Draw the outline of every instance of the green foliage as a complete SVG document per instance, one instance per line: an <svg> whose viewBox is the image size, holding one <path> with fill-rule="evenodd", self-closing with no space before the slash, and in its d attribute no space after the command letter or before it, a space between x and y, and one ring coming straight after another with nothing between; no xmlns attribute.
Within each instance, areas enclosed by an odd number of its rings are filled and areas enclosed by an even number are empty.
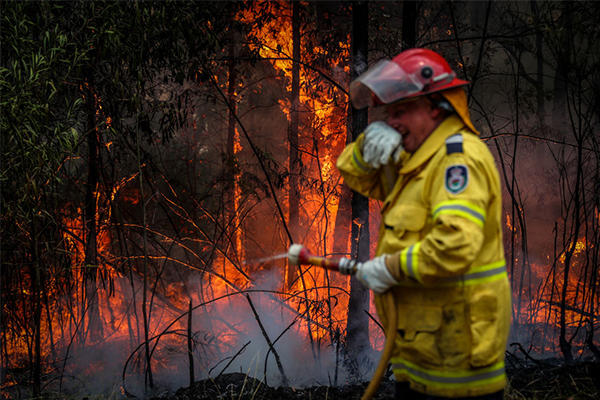
<svg viewBox="0 0 600 400"><path fill-rule="evenodd" d="M112 190L114 175L102 169L102 165L114 166L119 158L130 157L138 128L147 142L165 141L185 123L188 105L176 90L182 83L207 77L200 68L202 60L219 46L219 35L229 14L223 11L229 6L188 1L144 2L75 1L63 2L14 2L2 2L0 75L1 185L2 238L1 269L3 311L2 328L3 359L11 359L5 349L26 346L35 396L40 394L40 368L43 357L35 343L42 340L41 300L48 304L71 286L73 261L68 255L70 248L63 235L69 231L62 217L69 209L83 209L83 194ZM92 172L99 175L102 183L90 184ZM101 152L108 142L114 142L112 153ZM24 336L10 327L22 327L28 333ZM72 240L89 240L84 234ZM158 100L165 94L169 95L167 101ZM96 155L92 166L92 151Z"/></svg>
<svg viewBox="0 0 600 400"><path fill-rule="evenodd" d="M39 5L23 2L3 3L2 18L2 64L0 68L2 97L0 128L2 132L2 165L0 178L2 186L3 223L9 221L26 230L32 218L44 218L38 215L41 202L51 185L60 183L56 175L57 170L67 155L73 153L79 138L77 121L82 105L82 100L73 94L78 90L70 80L74 70L81 66L86 59L86 51L76 47L65 32L57 25L40 24L33 9ZM3 225L3 233L7 226Z"/></svg>
<svg viewBox="0 0 600 400"><path fill-rule="evenodd" d="M2 199L4 220L32 217L32 213L43 199L39 196L51 185L61 183L56 172L67 157L73 156L87 133L85 95L96 96L102 103L104 111L112 120L112 134L119 132L115 140L133 138L136 129L140 128L147 140L168 139L185 121L186 103L181 101L162 102L155 100L173 84L180 84L184 81L202 79L199 57L216 49L220 44L213 27L223 26L223 22L206 23L215 15L226 18L226 13L215 13L216 3L175 2L171 1L156 3L75 1L71 2L2 2L2 64L0 68L2 96L1 110L2 150ZM98 128L102 128L100 121L96 121Z"/></svg>

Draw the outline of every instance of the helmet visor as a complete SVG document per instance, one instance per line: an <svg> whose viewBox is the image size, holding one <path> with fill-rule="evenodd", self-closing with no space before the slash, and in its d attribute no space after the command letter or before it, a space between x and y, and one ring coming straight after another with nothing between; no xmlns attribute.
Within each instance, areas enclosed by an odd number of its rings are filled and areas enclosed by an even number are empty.
<svg viewBox="0 0 600 400"><path fill-rule="evenodd" d="M356 79L350 85L350 98L354 107L359 109L375 105L374 94L378 99L382 104L388 104L422 91L424 87L423 83L413 75L406 72L397 64L389 60L382 60Z"/></svg>

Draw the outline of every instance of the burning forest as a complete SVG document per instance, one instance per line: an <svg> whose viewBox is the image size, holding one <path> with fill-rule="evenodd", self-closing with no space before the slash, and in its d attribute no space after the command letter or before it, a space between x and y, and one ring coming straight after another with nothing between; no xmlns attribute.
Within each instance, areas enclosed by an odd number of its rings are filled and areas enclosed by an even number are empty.
<svg viewBox="0 0 600 400"><path fill-rule="evenodd" d="M359 198L345 186L335 163L343 148L360 133L361 123L381 119L377 110L359 116L349 103L348 84L360 71L409 47L425 47L445 55L460 78L472 82L466 89L472 118L495 157L502 180L505 254L512 293L511 333L506 352L507 369L515 371L507 392L510 398L539 398L518 393L517 388L534 387L517 374L535 366L551 369L565 366L576 375L597 373L600 360L600 53L599 43L600 9L591 2L458 2L454 1L350 2L251 1L247 2L2 2L2 113L1 372L2 398L169 397L178 389L190 387L173 398L241 398L244 391L261 398L301 398L301 388L315 387L312 397L359 398L374 372L386 339L370 293L355 280L324 268L290 262L288 249L298 243L327 259L348 258L361 261L375 255L382 204ZM577 387L588 397L600 396L600 383L589 380ZM378 398L394 398L387 373Z"/></svg>

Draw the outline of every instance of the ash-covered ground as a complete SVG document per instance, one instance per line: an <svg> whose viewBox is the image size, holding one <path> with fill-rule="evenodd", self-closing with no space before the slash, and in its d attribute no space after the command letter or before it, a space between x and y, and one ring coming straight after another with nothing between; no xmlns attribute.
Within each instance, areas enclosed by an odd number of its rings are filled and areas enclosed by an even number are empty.
<svg viewBox="0 0 600 400"><path fill-rule="evenodd" d="M555 361L545 361L536 363L507 366L509 382L504 399L517 400L527 399L542 400L587 400L600 399L600 362L586 361L567 366ZM337 400L352 400L361 398L369 382L335 386L317 386L301 388L287 387L270 387L258 380L241 373L223 374L218 378L198 381L191 387L179 389L175 394L163 394L150 400L314 400L318 399ZM394 399L394 384L392 380L384 380L381 385L374 399Z"/></svg>
<svg viewBox="0 0 600 400"><path fill-rule="evenodd" d="M268 387L258 380L241 373L225 374L214 380L205 380L196 382L192 387L181 389L171 396L153 398L152 400L234 400L310 400L324 399L335 400L340 399L348 400L361 398L366 388L369 383L335 386L316 386L303 388L285 387ZM394 386L392 381L387 380L381 383L376 399L393 399L394 393Z"/></svg>

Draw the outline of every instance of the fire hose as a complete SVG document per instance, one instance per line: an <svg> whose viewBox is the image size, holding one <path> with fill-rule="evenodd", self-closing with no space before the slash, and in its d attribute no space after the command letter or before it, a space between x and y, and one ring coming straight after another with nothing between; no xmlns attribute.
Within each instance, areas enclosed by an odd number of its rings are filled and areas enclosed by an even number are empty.
<svg viewBox="0 0 600 400"><path fill-rule="evenodd" d="M385 327L385 343L379 363L373 377L361 399L362 400L369 400L373 398L382 380L386 369L391 357L391 354L394 348L397 320L397 314L396 307L392 291L387 291L381 296L385 296L386 307L390 316L387 327ZM348 275L354 275L360 269L360 265L357 261L346 258L328 258L314 255L305 247L299 244L294 244L290 246L288 253L288 259L290 264L298 266L303 264L316 266Z"/></svg>

